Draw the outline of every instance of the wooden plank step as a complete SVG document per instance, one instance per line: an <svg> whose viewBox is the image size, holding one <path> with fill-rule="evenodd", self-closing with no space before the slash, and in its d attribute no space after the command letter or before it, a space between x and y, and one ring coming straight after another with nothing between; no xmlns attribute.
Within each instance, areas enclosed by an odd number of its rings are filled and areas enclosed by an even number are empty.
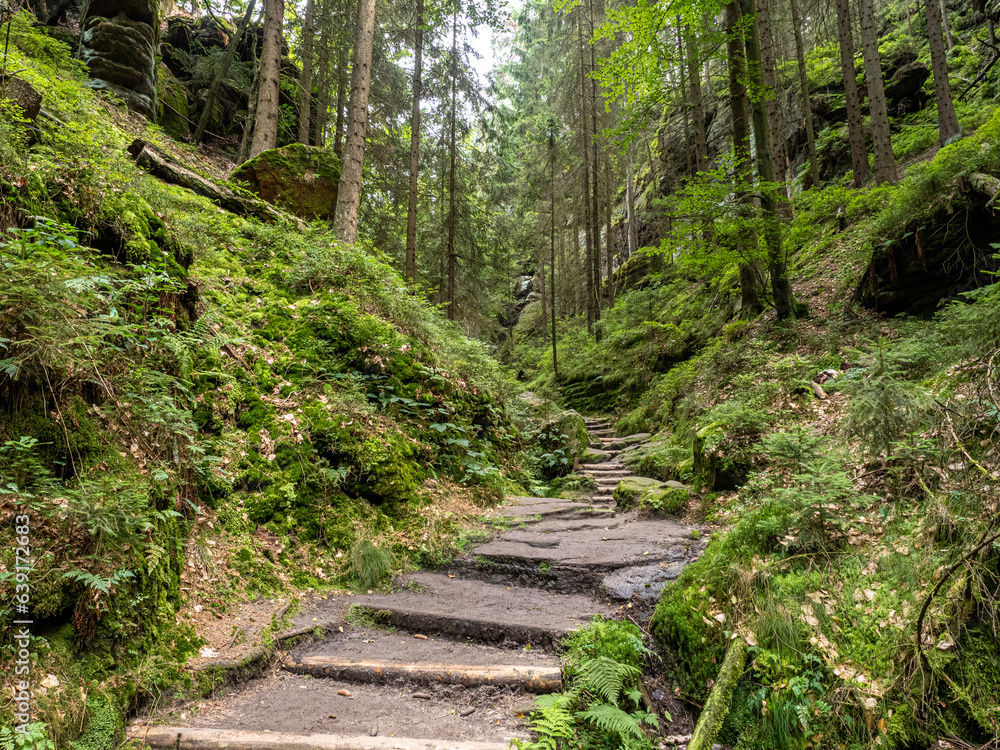
<svg viewBox="0 0 1000 750"><path fill-rule="evenodd" d="M559 666L507 665L467 665L424 663L399 663L379 661L363 661L320 655L302 657L298 662L289 656L281 663L284 669L297 673L362 682L388 681L403 678L417 682L454 684L472 687L483 685L500 685L520 688L532 693L544 693L557 692L561 689L561 672Z"/></svg>
<svg viewBox="0 0 1000 750"><path fill-rule="evenodd" d="M421 739L394 737L352 737L323 734L296 734L266 731L248 731L208 728L162 726L156 726L146 729L141 727L130 733L130 738L143 743L152 748L183 750L508 750L508 743Z"/></svg>

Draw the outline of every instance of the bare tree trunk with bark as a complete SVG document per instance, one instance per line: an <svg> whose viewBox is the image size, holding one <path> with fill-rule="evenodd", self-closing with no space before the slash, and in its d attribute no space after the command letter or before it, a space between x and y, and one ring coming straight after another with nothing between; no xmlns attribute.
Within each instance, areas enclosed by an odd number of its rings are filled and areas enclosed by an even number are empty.
<svg viewBox="0 0 1000 750"><path fill-rule="evenodd" d="M405 266L405 278L410 284L415 280L416 268L416 236L420 137L420 114L424 11L424 0L416 0L416 9L414 47L413 99L411 118L410 168L409 179L408 206Z"/></svg>
<svg viewBox="0 0 1000 750"><path fill-rule="evenodd" d="M335 232L342 242L353 244L357 237L366 138L367 132L375 17L375 0L359 0L357 29L348 117L348 132L342 163L334 221Z"/></svg>
<svg viewBox="0 0 1000 750"><path fill-rule="evenodd" d="M873 0L859 0L862 44L865 64L865 77L868 91L870 115L873 138L874 166L873 175L878 184L895 182L897 178L882 75Z"/></svg>
<svg viewBox="0 0 1000 750"><path fill-rule="evenodd" d="M701 173L708 170L708 150L705 126L705 113L702 92L702 84L700 74L700 57L698 41L695 35L688 26L686 30L686 38L687 46L686 55L688 71L689 93L693 119L693 125L695 144L696 170Z"/></svg>
<svg viewBox="0 0 1000 750"><path fill-rule="evenodd" d="M313 51L315 35L315 7L314 0L307 0L303 26L301 50L302 58L302 69L297 100L298 124L298 142L309 145L312 96Z"/></svg>
<svg viewBox="0 0 1000 750"><path fill-rule="evenodd" d="M747 220L752 213L752 177L750 157L749 107L745 82L746 75L741 26L742 14L737 0L732 0L726 7L727 54L729 77L729 97L732 114L733 148L736 173L735 188L735 198L740 216ZM760 297L759 277L753 259L756 239L751 231L741 228L735 240L737 244L736 252L740 259L741 315L754 318L764 310Z"/></svg>
<svg viewBox="0 0 1000 750"><path fill-rule="evenodd" d="M333 0L320 0L319 13L320 33L318 45L319 51L317 65L317 88L318 92L316 118L310 123L311 137L311 143L319 148L325 145L330 98L330 90L333 78L331 67L331 56L330 47L333 34Z"/></svg>
<svg viewBox="0 0 1000 750"><path fill-rule="evenodd" d="M802 36L801 19L799 13L797 0L790 0L792 20L796 51L802 100L803 116L805 123L807 139L807 145L810 167L810 177L811 185L818 187L820 183L813 119Z"/></svg>
<svg viewBox="0 0 1000 750"><path fill-rule="evenodd" d="M854 65L854 48L849 4L849 0L836 0L838 35L841 57L841 68L844 81L849 139L852 161L854 186L860 187L869 174L868 160L863 131L862 118Z"/></svg>
<svg viewBox="0 0 1000 750"><path fill-rule="evenodd" d="M582 201L584 208L585 242L585 286L587 301L587 314L588 330L591 330L596 317L595 310L595 302L597 295L594 286L593 264L594 244L590 207L590 176L591 172L590 159L590 126L588 120L588 113L586 89L586 78L584 56L584 44L582 28L583 5L577 7L577 20L581 115L580 129L582 134L583 170Z"/></svg>
<svg viewBox="0 0 1000 750"><path fill-rule="evenodd" d="M942 33L942 22L939 2L935 0L925 0L927 27L938 113L939 139L942 146L961 132L954 107L948 76L948 68Z"/></svg>
<svg viewBox="0 0 1000 750"><path fill-rule="evenodd" d="M781 234L781 220L777 201L770 188L761 189L759 198L764 221L763 235L767 251L772 303L779 319L795 317L795 305L788 276ZM752 116L756 150L758 176L764 185L777 182L774 166L770 129L765 104L758 95L751 99ZM763 88L763 69L757 21L753 16L753 0L742 0L744 15L750 19L745 40L749 81L756 90Z"/></svg>
<svg viewBox="0 0 1000 750"><path fill-rule="evenodd" d="M457 4L453 13L453 40L451 58L451 101L449 151L450 166L449 177L449 209L447 247L448 263L448 320L456 320L455 300L456 282L456 248L455 244L457 209L456 153L457 149L456 129L457 107L457 80L458 76L457 61L457 40L458 8Z"/></svg>
<svg viewBox="0 0 1000 750"><path fill-rule="evenodd" d="M265 0L265 11L259 92L250 151L251 158L266 150L273 149L277 143L279 115L279 86L283 15L284 5L283 0Z"/></svg>

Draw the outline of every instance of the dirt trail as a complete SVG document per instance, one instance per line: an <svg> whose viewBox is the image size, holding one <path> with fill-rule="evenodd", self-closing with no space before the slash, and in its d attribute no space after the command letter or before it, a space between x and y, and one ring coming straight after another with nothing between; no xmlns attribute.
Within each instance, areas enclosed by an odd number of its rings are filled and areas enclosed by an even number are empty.
<svg viewBox="0 0 1000 750"><path fill-rule="evenodd" d="M404 577L395 593L313 599L296 621L324 625L328 639L296 648L264 675L213 698L162 713L153 726L136 727L134 734L152 747L184 749L303 750L309 748L375 750L502 750L515 738L528 739L527 720L536 693L560 689L558 642L571 630L623 603L648 610L663 587L704 547L690 527L671 520L639 520L635 513L615 513L612 492L622 478L633 475L620 456L642 437L616 439L607 423L588 419L593 445L601 445L605 461L580 467L597 480L597 490L581 500L515 497L491 514L499 534L436 572L416 572ZM349 606L362 606L367 624L347 623Z"/></svg>

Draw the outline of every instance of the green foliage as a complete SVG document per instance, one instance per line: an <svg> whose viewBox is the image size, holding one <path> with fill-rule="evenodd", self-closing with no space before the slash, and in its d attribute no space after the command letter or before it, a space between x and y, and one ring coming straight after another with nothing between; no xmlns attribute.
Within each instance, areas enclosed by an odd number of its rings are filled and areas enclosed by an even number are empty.
<svg viewBox="0 0 1000 750"><path fill-rule="evenodd" d="M642 726L658 727L658 717L641 709L641 695L639 687L643 666L651 653L642 640L642 632L632 623L595 617L591 624L570 634L564 643L566 651L564 673L569 684L563 693L539 697L532 718L532 729L539 735L535 743L518 742L518 747L528 750L565 750L574 738L589 747L651 748L651 743Z"/></svg>
<svg viewBox="0 0 1000 750"><path fill-rule="evenodd" d="M864 450L871 455L877 456L889 451L893 444L912 432L921 420L923 407L927 399L919 385L901 380L898 371L888 369L884 351L885 343L880 341L878 347L878 364L873 372L865 376L855 386L844 386L853 395L844 425L845 435L860 438Z"/></svg>
<svg viewBox="0 0 1000 750"><path fill-rule="evenodd" d="M391 551L375 546L371 541L363 540L353 545L351 553L351 570L363 589L375 588L384 582L391 572L394 560Z"/></svg>
<svg viewBox="0 0 1000 750"><path fill-rule="evenodd" d="M34 722L27 725L26 732L19 732L9 726L0 727L0 749L5 750L56 750L56 745L49 737L47 725L42 722Z"/></svg>

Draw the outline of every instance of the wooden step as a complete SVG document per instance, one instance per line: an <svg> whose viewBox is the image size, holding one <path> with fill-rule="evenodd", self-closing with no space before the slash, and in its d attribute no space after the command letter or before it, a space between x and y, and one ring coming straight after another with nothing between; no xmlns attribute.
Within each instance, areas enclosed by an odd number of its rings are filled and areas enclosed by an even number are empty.
<svg viewBox="0 0 1000 750"><path fill-rule="evenodd" d="M415 682L453 684L469 687L484 685L500 685L522 689L528 692L539 693L558 692L561 688L561 672L559 666L505 665L466 665L423 663L401 663L381 661L363 661L320 655L302 657L297 661L289 656L282 662L282 667L289 671L321 677L330 677L359 682L372 682L391 681L402 678Z"/></svg>
<svg viewBox="0 0 1000 750"><path fill-rule="evenodd" d="M130 733L130 738L154 748L181 750L508 750L508 743L420 739L393 737L351 737L323 734L295 734L266 731L249 731L192 727L154 726L147 729L141 727Z"/></svg>

